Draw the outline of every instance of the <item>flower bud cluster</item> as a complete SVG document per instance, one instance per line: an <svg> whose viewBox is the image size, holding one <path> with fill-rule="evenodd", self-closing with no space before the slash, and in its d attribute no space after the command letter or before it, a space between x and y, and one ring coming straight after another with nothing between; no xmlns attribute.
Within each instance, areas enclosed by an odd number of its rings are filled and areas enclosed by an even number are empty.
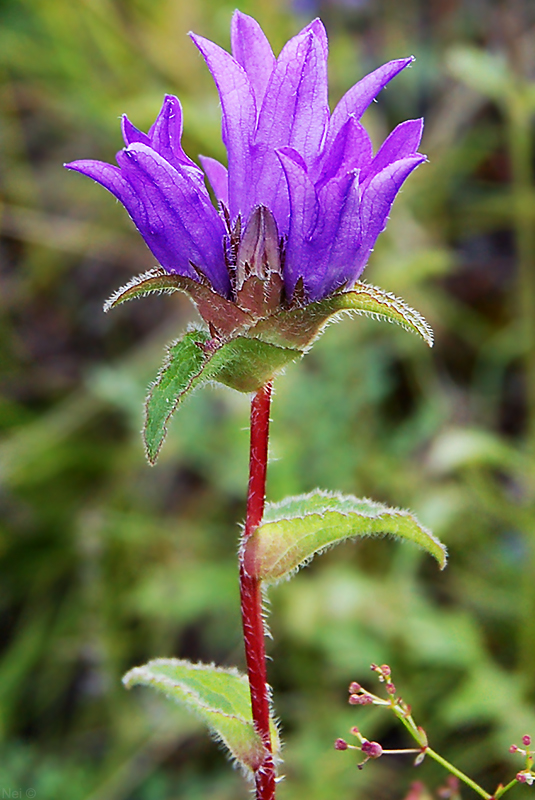
<svg viewBox="0 0 535 800"><path fill-rule="evenodd" d="M524 770L519 771L516 775L516 780L520 783L524 783L530 786L535 782L535 773L532 772L534 761L534 752L530 750L532 740L530 734L525 734L521 739L524 749L515 744L512 744L509 749L509 753L518 753L526 757L526 766Z"/></svg>

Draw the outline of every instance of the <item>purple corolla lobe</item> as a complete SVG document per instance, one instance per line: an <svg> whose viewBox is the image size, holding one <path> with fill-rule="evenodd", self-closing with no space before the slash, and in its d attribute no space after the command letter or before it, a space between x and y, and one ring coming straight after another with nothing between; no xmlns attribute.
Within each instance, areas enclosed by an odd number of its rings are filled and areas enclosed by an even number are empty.
<svg viewBox="0 0 535 800"><path fill-rule="evenodd" d="M276 59L265 35L256 20L236 10L231 25L232 54L199 35L191 34L216 83L222 107L222 138L227 150L228 168L212 158L201 157L202 171L185 153L181 145L182 111L178 99L168 95L154 124L146 135L123 116L122 128L126 147L117 154L117 167L97 161L76 161L65 166L83 173L104 186L122 202L163 269L203 282L207 281L218 294L240 304L236 257L243 232L262 228L262 252L275 254L277 279L283 282L282 304L309 303L321 299L338 290L349 289L361 275L379 234L384 229L391 206L406 177L426 158L418 152L423 126L422 119L400 123L374 155L370 139L359 119L386 84L413 61L412 57L391 61L363 78L344 95L333 112L329 112L327 69L328 44L324 24L317 18L289 41ZM220 207L214 207L204 181L206 175ZM269 269L261 274L269 282Z"/></svg>

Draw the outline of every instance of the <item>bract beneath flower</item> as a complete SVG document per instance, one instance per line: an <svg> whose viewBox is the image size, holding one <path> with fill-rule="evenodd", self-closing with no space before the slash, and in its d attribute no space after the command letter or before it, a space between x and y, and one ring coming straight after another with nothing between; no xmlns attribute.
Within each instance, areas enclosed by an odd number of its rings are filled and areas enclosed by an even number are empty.
<svg viewBox="0 0 535 800"><path fill-rule="evenodd" d="M191 34L217 85L222 107L222 134L228 156L228 168L211 158L201 157L202 171L185 153L181 145L182 111L178 99L167 94L157 119L147 134L139 130L124 116L122 126L125 147L117 155L117 166L93 160L75 161L65 166L93 178L122 202L164 272L184 278L179 288L196 295L195 284L238 306L237 313L225 311L227 323L218 325L217 315L226 303L204 303L204 317L216 334L229 335L228 314L242 321L237 327L250 329L256 320L320 301L338 291L351 289L363 271L379 233L384 229L392 203L405 179L426 157L417 152L423 127L422 119L400 123L374 155L368 134L360 122L363 113L386 84L413 61L412 57L396 60L383 65L353 86L330 114L327 87L327 34L318 18L289 41L276 59L262 30L254 19L236 10L231 23L232 54L201 36ZM218 203L214 206L204 180L206 175Z"/></svg>

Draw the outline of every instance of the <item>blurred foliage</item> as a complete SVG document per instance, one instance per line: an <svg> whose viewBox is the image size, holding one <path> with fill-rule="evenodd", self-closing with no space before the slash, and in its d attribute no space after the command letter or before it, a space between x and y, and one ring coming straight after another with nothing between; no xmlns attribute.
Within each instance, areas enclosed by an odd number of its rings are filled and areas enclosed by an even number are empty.
<svg viewBox="0 0 535 800"><path fill-rule="evenodd" d="M346 707L349 680L369 681L369 662L391 663L400 689L437 750L491 789L519 768L507 746L535 728L535 302L533 155L535 12L530 0L365 0L286 3L244 1L236 4L259 19L277 49L311 17L321 12L331 38L331 96L334 101L365 72L388 59L415 53L416 65L382 93L366 119L376 143L401 119L425 114L428 163L409 179L368 267L366 279L402 296L434 325L438 340L432 352L406 332L369 320L346 321L330 329L305 360L277 381L268 494L272 501L321 486L410 508L450 546L450 567L443 573L420 551L383 540L347 545L319 559L294 580L271 590L271 676L286 743L281 800L402 799L416 773L404 759L381 760L358 772L352 754L335 752L331 743L355 724L385 745L400 746L405 739L381 711ZM181 331L194 314L183 298L150 298L103 316L100 306L113 289L154 263L121 207L90 181L62 172L61 163L81 156L110 160L121 145L117 117L126 111L141 128L151 125L165 91L179 94L185 109L185 148L191 154L222 155L217 95L202 61L185 36L191 28L226 45L233 3L220 0L4 0L0 7L1 367L0 424L0 633L0 789L34 788L38 800L245 799L248 791L196 722L141 688L128 695L119 682L123 671L159 655L242 665L235 555L239 519L243 518L247 463L247 397L221 389L198 393L177 416L157 468L145 465L139 433L145 387L159 367L163 344ZM436 765L424 763L415 775L434 791L445 779Z"/></svg>

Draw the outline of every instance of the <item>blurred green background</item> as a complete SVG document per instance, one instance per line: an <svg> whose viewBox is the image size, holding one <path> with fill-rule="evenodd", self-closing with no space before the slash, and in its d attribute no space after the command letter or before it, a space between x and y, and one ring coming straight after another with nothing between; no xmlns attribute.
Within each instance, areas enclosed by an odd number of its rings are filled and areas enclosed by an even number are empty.
<svg viewBox="0 0 535 800"><path fill-rule="evenodd" d="M62 161L92 157L110 161L121 145L118 118L124 111L144 130L153 122L165 92L177 93L185 107L185 150L222 158L218 99L205 65L185 34L190 28L228 47L230 15L235 5L258 18L276 48L319 13L329 29L332 103L363 74L389 59L414 54L418 61L383 92L365 119L376 145L402 119L426 115L424 150L431 160L409 179L367 268L366 279L403 297L429 319L438 338L433 352L405 331L366 319L348 320L331 328L304 361L276 382L268 494L272 501L319 486L367 496L414 510L450 547L450 567L442 574L423 552L388 541L368 541L332 550L292 581L271 590L270 676L286 742L281 800L402 799L416 778L435 792L446 776L431 762L414 770L406 758L383 759L358 772L355 754L335 752L331 743L357 723L366 736L396 748L409 742L382 710L347 707L347 684L354 679L373 687L369 662L390 663L396 685L438 750L491 789L522 767L507 748L527 731L535 736L535 198L532 181L535 98L535 5L529 0L346 0L314 2L195 0L2 0L0 7L1 369L0 526L0 791L35 791L38 800L245 800L249 791L196 721L145 689L127 693L119 682L124 671L156 655L242 665L235 555L246 486L248 398L220 388L198 393L176 418L156 469L146 466L139 434L144 394L162 359L162 347L195 317L187 299L176 296L140 300L105 316L101 305L115 288L155 263L122 209L102 188L61 168Z"/></svg>

